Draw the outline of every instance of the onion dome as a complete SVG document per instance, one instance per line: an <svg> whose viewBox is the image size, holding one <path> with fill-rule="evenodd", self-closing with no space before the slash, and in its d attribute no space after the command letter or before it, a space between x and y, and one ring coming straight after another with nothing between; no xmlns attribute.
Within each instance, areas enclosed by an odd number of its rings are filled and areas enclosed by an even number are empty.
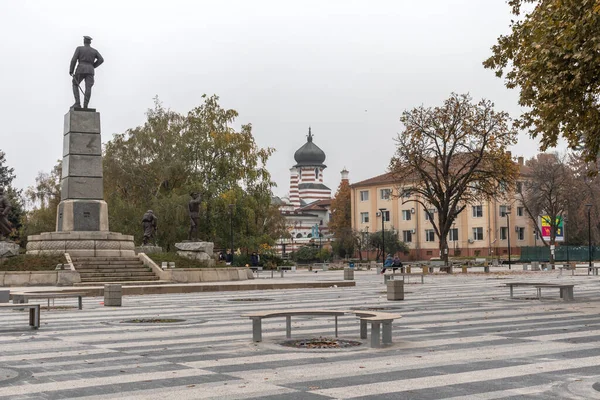
<svg viewBox="0 0 600 400"><path fill-rule="evenodd" d="M313 137L311 132L311 128L309 126L309 132L307 138L307 142L295 152L294 156L296 163L295 167L309 166L320 167L325 168L326 166L322 163L325 161L326 155L318 146L313 143Z"/></svg>

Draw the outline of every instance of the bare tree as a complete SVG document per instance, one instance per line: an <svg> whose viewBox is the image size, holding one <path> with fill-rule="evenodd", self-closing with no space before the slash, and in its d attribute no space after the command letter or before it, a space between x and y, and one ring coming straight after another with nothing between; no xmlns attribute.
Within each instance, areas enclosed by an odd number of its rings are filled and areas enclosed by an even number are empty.
<svg viewBox="0 0 600 400"><path fill-rule="evenodd" d="M536 229L545 246L555 246L556 238L559 233L559 228L569 207L570 198L574 188L574 175L564 156L554 153L542 153L526 162L521 184L517 185L517 196ZM543 218L550 227L550 241L545 240L538 223L538 218ZM553 252L550 252L550 262L554 265L555 258Z"/></svg>
<svg viewBox="0 0 600 400"><path fill-rule="evenodd" d="M439 241L440 252L444 261L448 261L448 247L447 236L456 218L468 205L496 195L498 191L512 190L519 170L505 149L515 143L517 133L512 127L510 118L506 112L496 112L492 101L482 100L475 104L469 95L452 94L441 107L429 108L422 106L403 113L401 120L405 128L397 137L397 151L390 164L390 170L399 184L399 189L409 199L403 198L403 203L411 201L421 204L427 212ZM437 221L430 212L431 207L437 211Z"/></svg>

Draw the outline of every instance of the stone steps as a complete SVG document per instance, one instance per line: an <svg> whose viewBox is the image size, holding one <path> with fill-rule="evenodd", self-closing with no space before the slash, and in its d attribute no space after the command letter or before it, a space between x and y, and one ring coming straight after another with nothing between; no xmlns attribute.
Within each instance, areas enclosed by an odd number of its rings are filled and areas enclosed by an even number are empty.
<svg viewBox="0 0 600 400"><path fill-rule="evenodd" d="M136 257L76 257L72 259L74 267L80 274L82 284L92 284L116 282L152 282L160 279Z"/></svg>
<svg viewBox="0 0 600 400"><path fill-rule="evenodd" d="M122 272L124 273L102 274L86 274L80 278L83 281L92 281L97 280L106 281L116 279L127 279L132 278L135 280L157 280L158 278L152 273L128 273Z"/></svg>
<svg viewBox="0 0 600 400"><path fill-rule="evenodd" d="M160 279L155 276L106 276L101 278L99 277L81 278L81 283L105 284L108 283L135 281L156 281Z"/></svg>
<svg viewBox="0 0 600 400"><path fill-rule="evenodd" d="M157 285L161 285L172 284L172 282L166 281L157 280L149 281L143 281L110 281L100 283L96 282L83 282L74 284L73 286L86 287L101 286L105 284L121 284L125 286L136 286Z"/></svg>
<svg viewBox="0 0 600 400"><path fill-rule="evenodd" d="M76 270L80 273L101 273L108 274L118 272L141 273L151 272L151 269L142 266L138 267L134 267L123 268L105 267L76 267Z"/></svg>

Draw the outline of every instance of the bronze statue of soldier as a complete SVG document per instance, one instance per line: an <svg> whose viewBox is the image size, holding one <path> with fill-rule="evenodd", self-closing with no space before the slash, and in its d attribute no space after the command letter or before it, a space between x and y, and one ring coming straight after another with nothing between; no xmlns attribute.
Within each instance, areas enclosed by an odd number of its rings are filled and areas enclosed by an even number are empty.
<svg viewBox="0 0 600 400"><path fill-rule="evenodd" d="M75 102L71 108L81 108L80 95L79 91L81 90L79 84L85 80L84 108L87 109L91 97L92 87L94 84L94 79L95 69L103 63L104 59L97 50L91 47L92 38L88 36L84 36L84 45L77 47L71 61L70 65L69 74L73 77L72 82L72 86ZM77 69L74 68L77 63Z"/></svg>
<svg viewBox="0 0 600 400"><path fill-rule="evenodd" d="M188 208L190 220L190 227L188 236L188 240L198 239L198 232L199 212L201 203L200 194L196 192L190 193L191 199L188 204Z"/></svg>
<svg viewBox="0 0 600 400"><path fill-rule="evenodd" d="M144 215L142 221L142 226L144 230L143 241L144 246L149 244L150 239L154 239L154 243L156 246L156 242L157 222L158 218L154 215L152 210L148 210Z"/></svg>
<svg viewBox="0 0 600 400"><path fill-rule="evenodd" d="M12 225L8 219L8 215L11 209L11 205L7 198L4 194L4 188L0 187L0 240L4 240L12 231Z"/></svg>

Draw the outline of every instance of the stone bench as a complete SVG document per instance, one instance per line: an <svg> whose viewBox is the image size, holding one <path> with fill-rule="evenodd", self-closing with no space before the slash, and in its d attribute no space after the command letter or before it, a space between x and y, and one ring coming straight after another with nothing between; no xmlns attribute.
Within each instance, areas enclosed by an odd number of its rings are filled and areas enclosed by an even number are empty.
<svg viewBox="0 0 600 400"><path fill-rule="evenodd" d="M38 329L40 326L40 304L6 304L2 303L4 304L0 304L0 309L29 309L29 326L33 329Z"/></svg>
<svg viewBox="0 0 600 400"><path fill-rule="evenodd" d="M543 285L536 285L538 299L542 300L541 299L541 288L559 288L560 296L564 301L570 301L574 300L574 296L573 292L574 284L545 284Z"/></svg>
<svg viewBox="0 0 600 400"><path fill-rule="evenodd" d="M420 277L421 283L424 284L424 273L393 273L391 274L384 274L384 285L385 283L386 285L389 280L395 280L397 276L398 277L402 277L407 283L410 282L410 277L412 276L416 277Z"/></svg>
<svg viewBox="0 0 600 400"><path fill-rule="evenodd" d="M475 268L483 268L484 273L489 273L490 271L490 266L488 265L470 265L464 266L465 265L461 266L462 272L463 273L467 273L468 271L468 269Z"/></svg>
<svg viewBox="0 0 600 400"><path fill-rule="evenodd" d="M376 348L381 347L381 341L384 345L388 345L392 343L392 320L401 318L401 315L397 314L387 313L375 311L370 311L354 310L350 311L360 318L360 335L361 339L367 339L367 324L371 324L371 347ZM381 332L381 340L380 337L380 330Z"/></svg>
<svg viewBox="0 0 600 400"><path fill-rule="evenodd" d="M335 337L338 337L338 316L344 315L345 311L323 310L299 309L297 310L282 310L259 312L242 315L242 317L249 318L252 320L253 342L262 342L262 319L268 318L285 317L286 319L286 338L291 338L291 316L335 316Z"/></svg>
<svg viewBox="0 0 600 400"><path fill-rule="evenodd" d="M537 289L538 300L541 298L541 288L546 287L558 287L560 290L561 297L564 301L568 301L573 300L573 289L574 285L570 284L559 284L540 282L510 282L504 284L510 288L510 298L513 298L513 287L533 287Z"/></svg>
<svg viewBox="0 0 600 400"><path fill-rule="evenodd" d="M574 269L572 271L573 276L574 274L576 269L588 269L587 273L589 276L591 272L594 275L598 275L599 273L600 266L592 265L590 268L589 264L576 264Z"/></svg>
<svg viewBox="0 0 600 400"><path fill-rule="evenodd" d="M397 314L385 313L374 311L361 311L318 310L304 309L297 310L280 310L260 312L242 315L243 317L252 319L253 342L262 342L262 319L269 318L282 317L286 317L286 338L291 338L291 316L335 316L335 337L338 337L338 317L348 313L354 314L360 318L360 335L361 339L367 339L367 324L371 324L371 347L380 347L381 343L388 344L392 344L392 321L402 317Z"/></svg>
<svg viewBox="0 0 600 400"><path fill-rule="evenodd" d="M28 299L47 299L47 309L50 310L50 300L53 300L57 298L72 298L77 297L78 301L78 309L82 311L82 297L86 294L83 292L66 292L58 293L40 292L42 293L34 292L12 292L11 295L14 304L21 304L28 303Z"/></svg>
<svg viewBox="0 0 600 400"><path fill-rule="evenodd" d="M322 269L322 271L328 271L329 267L329 263L313 263L310 267L311 272L315 268L319 269L318 268Z"/></svg>

